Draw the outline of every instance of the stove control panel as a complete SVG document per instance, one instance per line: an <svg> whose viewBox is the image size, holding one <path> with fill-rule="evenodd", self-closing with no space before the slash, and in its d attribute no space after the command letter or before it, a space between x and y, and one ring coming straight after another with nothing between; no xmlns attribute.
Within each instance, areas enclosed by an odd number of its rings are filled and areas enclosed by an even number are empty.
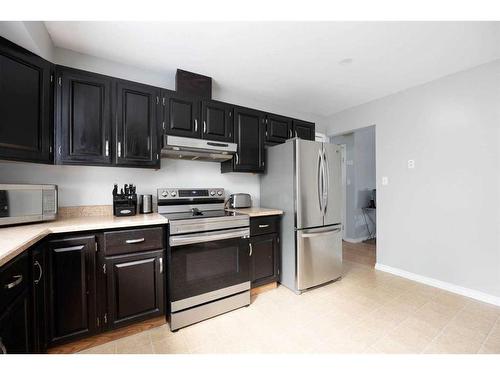
<svg viewBox="0 0 500 375"><path fill-rule="evenodd" d="M224 188L161 188L157 190L157 197L159 202L163 201L178 200L187 200L191 201L211 199L218 200L224 199Z"/></svg>

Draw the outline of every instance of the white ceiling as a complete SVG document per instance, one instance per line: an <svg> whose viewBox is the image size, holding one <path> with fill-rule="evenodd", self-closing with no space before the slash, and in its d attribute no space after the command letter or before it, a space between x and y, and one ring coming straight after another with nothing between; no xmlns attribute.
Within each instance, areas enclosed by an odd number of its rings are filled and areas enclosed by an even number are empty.
<svg viewBox="0 0 500 375"><path fill-rule="evenodd" d="M180 68L211 76L218 86L248 97L258 97L308 113L324 116L465 69L500 58L500 22L236 22L44 22L55 46L147 69L164 72L172 76ZM338 64L342 59L354 59L350 65Z"/></svg>

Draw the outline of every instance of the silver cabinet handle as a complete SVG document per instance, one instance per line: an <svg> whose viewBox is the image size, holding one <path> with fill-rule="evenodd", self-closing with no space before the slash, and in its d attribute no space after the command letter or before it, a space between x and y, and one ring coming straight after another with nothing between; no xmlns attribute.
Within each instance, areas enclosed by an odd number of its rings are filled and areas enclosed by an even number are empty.
<svg viewBox="0 0 500 375"><path fill-rule="evenodd" d="M163 258L160 257L159 260L160 274L163 274Z"/></svg>
<svg viewBox="0 0 500 375"><path fill-rule="evenodd" d="M4 344L3 343L1 336L0 338L0 353L3 354L7 354L7 350Z"/></svg>
<svg viewBox="0 0 500 375"><path fill-rule="evenodd" d="M249 256L252 256L253 250L252 243L249 243Z"/></svg>
<svg viewBox="0 0 500 375"><path fill-rule="evenodd" d="M14 281L5 285L4 288L9 289L11 289L15 287L20 284L23 280L23 276L21 275L17 275L13 276Z"/></svg>
<svg viewBox="0 0 500 375"><path fill-rule="evenodd" d="M109 142L107 139L105 142L105 156L109 156Z"/></svg>
<svg viewBox="0 0 500 375"><path fill-rule="evenodd" d="M121 142L118 142L118 149L117 154L118 152L118 157L121 157Z"/></svg>
<svg viewBox="0 0 500 375"><path fill-rule="evenodd" d="M270 226L269 224L259 224L259 228L266 228Z"/></svg>
<svg viewBox="0 0 500 375"><path fill-rule="evenodd" d="M140 243L145 241L145 238L139 238L137 239L133 239L124 241L128 244L131 244Z"/></svg>
<svg viewBox="0 0 500 375"><path fill-rule="evenodd" d="M42 268L39 262L35 260L34 265L38 267L39 271L39 276L37 280L34 280L34 283L37 284L39 283L42 278L43 272Z"/></svg>
<svg viewBox="0 0 500 375"><path fill-rule="evenodd" d="M236 164L239 164L239 157L237 152L235 155L236 160L235 161Z"/></svg>
<svg viewBox="0 0 500 375"><path fill-rule="evenodd" d="M195 126L195 132L197 132L198 128L198 123L197 119L194 120Z"/></svg>
<svg viewBox="0 0 500 375"><path fill-rule="evenodd" d="M206 133L207 125L206 127L206 122L204 119L203 124L203 132Z"/></svg>
<svg viewBox="0 0 500 375"><path fill-rule="evenodd" d="M289 138L292 138L293 137L292 130L293 129L289 129Z"/></svg>

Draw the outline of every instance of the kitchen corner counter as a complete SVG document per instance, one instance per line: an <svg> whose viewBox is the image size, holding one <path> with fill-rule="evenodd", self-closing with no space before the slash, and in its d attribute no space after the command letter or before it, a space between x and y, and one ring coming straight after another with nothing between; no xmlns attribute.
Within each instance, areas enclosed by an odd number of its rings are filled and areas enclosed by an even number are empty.
<svg viewBox="0 0 500 375"><path fill-rule="evenodd" d="M256 207L250 207L250 208L228 209L226 210L228 211L235 212L248 215L251 217L269 216L278 215L282 215L283 211L282 210L266 208Z"/></svg>
<svg viewBox="0 0 500 375"><path fill-rule="evenodd" d="M168 220L164 217L156 213L150 214L141 214L133 216L123 217L117 217L110 215L61 218L54 221L32 224L19 225L10 227L0 228L0 267L49 234L76 232L95 230L123 228L130 227L168 224Z"/></svg>

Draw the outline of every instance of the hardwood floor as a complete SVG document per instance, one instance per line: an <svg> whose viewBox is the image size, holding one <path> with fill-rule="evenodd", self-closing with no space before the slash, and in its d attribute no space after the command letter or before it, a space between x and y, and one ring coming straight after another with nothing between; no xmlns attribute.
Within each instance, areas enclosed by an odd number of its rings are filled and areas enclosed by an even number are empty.
<svg viewBox="0 0 500 375"><path fill-rule="evenodd" d="M343 256L344 260L369 266L374 267L376 262L376 243L373 239L368 241L359 243L352 243L343 241Z"/></svg>

